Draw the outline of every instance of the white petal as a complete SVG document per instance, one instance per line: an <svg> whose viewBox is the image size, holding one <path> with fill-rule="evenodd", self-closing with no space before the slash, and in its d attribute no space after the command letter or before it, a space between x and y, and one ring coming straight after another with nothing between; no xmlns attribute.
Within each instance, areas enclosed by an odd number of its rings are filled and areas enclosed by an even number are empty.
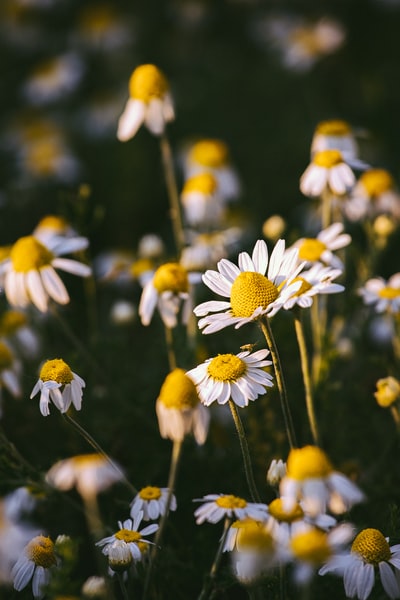
<svg viewBox="0 0 400 600"><path fill-rule="evenodd" d="M41 270L41 275L43 284L46 291L49 296L58 303L64 305L69 302L69 296L67 291L63 283L60 278L52 267L46 267Z"/></svg>
<svg viewBox="0 0 400 600"><path fill-rule="evenodd" d="M140 101L132 99L129 99L121 116L118 123L117 138L121 141L126 141L132 138L136 133L143 122L146 108L144 103Z"/></svg>

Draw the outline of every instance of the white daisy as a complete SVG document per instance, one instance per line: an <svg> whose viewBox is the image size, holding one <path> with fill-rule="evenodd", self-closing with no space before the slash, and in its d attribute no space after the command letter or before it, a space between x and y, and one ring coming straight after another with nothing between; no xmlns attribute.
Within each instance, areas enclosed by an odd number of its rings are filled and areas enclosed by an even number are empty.
<svg viewBox="0 0 400 600"><path fill-rule="evenodd" d="M388 215L393 217L397 220L400 219L400 196L392 176L386 169L369 169L361 174L355 186L349 199L344 203L343 208L345 214L348 219L352 221L356 221L368 218L374 218L380 215Z"/></svg>
<svg viewBox="0 0 400 600"><path fill-rule="evenodd" d="M217 265L218 271L207 270L203 277L204 283L214 292L231 300L229 301L211 301L200 304L194 310L196 316L203 317L198 324L205 334L216 332L228 326L233 325L237 328L259 318L264 315L271 317L276 314L290 296L294 294L300 287L300 282L292 285L293 280L300 272L303 266L298 264L298 250L294 248L285 252L285 240L278 240L269 259L267 246L263 240L257 240L251 258L247 252L240 253L238 259L239 267L226 259L221 259ZM207 315L211 312L219 314Z"/></svg>
<svg viewBox="0 0 400 600"><path fill-rule="evenodd" d="M299 260L305 261L310 264L317 262L321 262L325 265L330 266L336 269L343 269L343 263L334 253L335 251L345 247L351 243L351 236L343 232L344 227L342 223L334 223L318 233L316 238L301 238L292 246L299 249Z"/></svg>
<svg viewBox="0 0 400 600"><path fill-rule="evenodd" d="M373 305L376 312L380 313L385 312L396 314L400 312L400 273L396 273L390 277L387 281L381 277L373 278L367 281L363 287L358 290L359 295L361 295L366 305Z"/></svg>
<svg viewBox="0 0 400 600"><path fill-rule="evenodd" d="M310 445L300 448L295 448L290 451L287 463L287 474L280 482L280 490L284 511L290 511L299 500L305 513L313 517L326 512L327 507L335 514L345 513L351 506L364 500L364 494L351 480L339 472L334 470L327 456L319 447Z"/></svg>
<svg viewBox="0 0 400 600"><path fill-rule="evenodd" d="M242 520L248 517L257 521L266 521L268 514L268 510L266 504L248 502L244 499L233 495L217 494L208 494L202 498L194 500L197 502L204 502L195 511L194 515L196 518L196 524L200 524L207 522L215 524L225 518L225 517Z"/></svg>
<svg viewBox="0 0 400 600"><path fill-rule="evenodd" d="M81 410L83 388L85 387L85 382L81 377L72 371L68 364L61 359L52 359L45 362L41 368L39 378L32 391L30 396L31 400L36 394L40 392L40 410L43 416L48 416L50 413L49 406L51 400L62 414L67 412L72 403L76 410Z"/></svg>
<svg viewBox="0 0 400 600"><path fill-rule="evenodd" d="M388 597L392 599L400 598L400 545L389 546L389 538L385 538L378 529L368 528L363 530L357 535L352 544L350 553L342 554L333 557L320 569L319 574L324 575L328 573L332 573L343 576L345 593L348 598L358 598L358 600L366 600L369 596L375 583L375 575L379 571L380 580Z"/></svg>
<svg viewBox="0 0 400 600"><path fill-rule="evenodd" d="M149 64L145 64L138 67L133 71L129 83L129 87L130 97L119 120L118 127L117 136L120 141L126 141L134 137L140 126L144 123L153 135L161 135L164 131L166 123L175 119L172 97L169 92L169 85L164 75L155 65Z"/></svg>
<svg viewBox="0 0 400 600"><path fill-rule="evenodd" d="M161 488L154 486L146 486L140 490L133 500L130 506L130 515L133 519L139 511L143 511L143 520L147 521L157 519L165 514L169 492L169 488ZM176 498L172 493L170 500L169 510L175 511L177 506Z"/></svg>
<svg viewBox="0 0 400 600"><path fill-rule="evenodd" d="M332 119L323 121L317 124L313 136L311 147L311 155L326 150L339 150L346 161L356 159L358 155L358 149L354 133L349 123L339 119Z"/></svg>
<svg viewBox="0 0 400 600"><path fill-rule="evenodd" d="M224 216L225 208L221 200L217 181L213 174L206 172L201 172L187 179L184 184L181 194L181 201L185 219L188 225L198 228L206 228L212 226L216 228L222 224L222 220Z"/></svg>
<svg viewBox="0 0 400 600"><path fill-rule="evenodd" d="M59 269L79 276L86 277L90 275L91 269L87 266L75 260L60 257L60 255L78 251L87 247L88 242L86 238L74 238L58 241L56 245L50 244L46 246L33 236L21 237L12 247L9 256L0 266L0 275L4 280L4 286L7 299L12 306L24 308L32 303L42 312L47 312L49 298L62 305L69 303L70 298L66 289L55 269Z"/></svg>
<svg viewBox="0 0 400 600"><path fill-rule="evenodd" d="M270 352L266 349L251 353L247 350L236 355L230 354L221 354L211 359L207 359L204 363L187 372L187 376L191 378L197 387L201 401L206 407L216 401L220 404L226 404L231 398L235 404L241 407L247 406L249 402L266 393L266 387L273 387L273 378L264 368L272 364L270 360L264 360Z"/></svg>
<svg viewBox="0 0 400 600"><path fill-rule="evenodd" d="M32 234L35 238L45 245L59 243L65 238L77 237L77 233L64 217L61 216L49 214L40 219Z"/></svg>
<svg viewBox="0 0 400 600"><path fill-rule="evenodd" d="M16 359L12 350L8 344L4 341L0 341L0 392L4 387L13 397L17 398L21 396L22 391L20 382L21 370L21 363ZM0 415L1 413L1 405L0 407Z"/></svg>
<svg viewBox="0 0 400 600"><path fill-rule="evenodd" d="M37 332L34 328L30 326L27 313L20 310L9 309L4 311L0 317L0 336L6 338L12 347L20 354L27 358L33 358L37 356L40 348L40 343Z"/></svg>
<svg viewBox="0 0 400 600"><path fill-rule="evenodd" d="M118 540L121 540L126 543L134 561L140 561L142 557L142 552L139 544L143 543L147 544L152 543L145 538L158 530L158 524L150 524L140 531L138 530L143 517L143 512L141 511L135 515L134 519L128 519L122 522L118 521L119 530L111 536L106 537L97 542L96 545L102 548L103 554L108 555L113 543Z"/></svg>
<svg viewBox="0 0 400 600"><path fill-rule="evenodd" d="M301 281L301 287L294 295L285 302L283 308L287 310L291 309L296 305L306 309L312 305L314 296L320 294L330 294L342 292L345 288L341 285L333 283L332 280L340 276L343 272L339 269L333 269L330 267L326 267L321 263L316 263L307 271L303 271L300 276L296 278L296 281Z"/></svg>
<svg viewBox="0 0 400 600"><path fill-rule="evenodd" d="M54 544L50 538L40 535L33 538L26 546L22 554L15 564L12 570L12 575L14 583L14 588L18 591L22 591L32 580L32 590L34 598L43 598L45 591L45 587L50 583L52 568L57 565L57 559L54 550Z"/></svg>
<svg viewBox="0 0 400 600"><path fill-rule="evenodd" d="M231 528L230 532L237 530L234 536L234 542L231 555L231 564L233 572L239 581L246 585L251 583L264 576L272 569L280 563L282 559L282 554L281 549L269 531L265 521L259 521L249 518L240 521L236 521Z"/></svg>
<svg viewBox="0 0 400 600"><path fill-rule="evenodd" d="M304 195L312 197L319 197L326 189L338 196L346 194L353 186L356 180L355 176L349 165L345 162L340 151L336 149L330 149L321 151L315 153L310 164L306 169L300 179L300 190Z"/></svg>
<svg viewBox="0 0 400 600"><path fill-rule="evenodd" d="M84 71L84 64L81 58L75 53L70 52L63 55L50 58L37 64L28 78L23 87L23 93L28 102L34 106L41 106L58 100L67 96L73 92L77 87L82 78Z"/></svg>

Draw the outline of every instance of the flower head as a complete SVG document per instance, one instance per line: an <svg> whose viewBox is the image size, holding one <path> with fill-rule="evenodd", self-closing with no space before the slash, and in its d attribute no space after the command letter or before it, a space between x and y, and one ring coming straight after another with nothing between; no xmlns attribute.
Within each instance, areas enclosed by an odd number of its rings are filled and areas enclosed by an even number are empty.
<svg viewBox="0 0 400 600"><path fill-rule="evenodd" d="M146 486L140 490L131 503L130 515L133 519L139 511L143 511L143 520L147 521L157 519L165 514L169 492L169 488L160 488L156 486ZM176 510L177 505L175 496L172 493L169 508L169 510Z"/></svg>
<svg viewBox="0 0 400 600"><path fill-rule="evenodd" d="M266 387L273 387L272 376L265 371L265 367L272 365L271 361L263 360L269 354L269 350L260 350L253 353L246 351L236 355L230 354L222 354L207 360L197 367L187 372L187 374L197 386L198 393L203 404L207 407L215 401L219 404L225 404L231 399L240 407L247 406L249 402L254 400L260 395L266 394Z"/></svg>
<svg viewBox="0 0 400 600"><path fill-rule="evenodd" d="M13 397L20 397L22 392L20 382L20 378L21 366L19 362L15 357L11 348L5 341L0 341L0 389L5 388Z"/></svg>
<svg viewBox="0 0 400 600"><path fill-rule="evenodd" d="M376 382L377 390L374 395L378 404L382 407L388 407L398 400L400 396L400 382L395 378L391 376L384 378L380 379Z"/></svg>
<svg viewBox="0 0 400 600"><path fill-rule="evenodd" d="M242 582L246 584L254 581L265 574L272 568L277 565L281 556L280 549L268 528L265 520L261 521L251 518L247 518L234 522L231 526L228 532L226 550L232 550L231 560L233 571L236 577Z"/></svg>
<svg viewBox="0 0 400 600"><path fill-rule="evenodd" d="M195 511L196 523L201 524L207 522L215 524L226 517L242 520L248 517L258 521L265 521L268 515L267 506L261 503L249 503L244 499L233 495L219 494L208 494L202 498L194 501L203 502Z"/></svg>
<svg viewBox="0 0 400 600"><path fill-rule="evenodd" d="M344 159L341 153L338 149L327 149L315 153L310 164L306 169L300 179L300 190L305 196L318 197L327 189L336 195L342 196L351 189L356 181L354 173Z"/></svg>
<svg viewBox="0 0 400 600"><path fill-rule="evenodd" d="M44 588L48 585L51 575L51 569L57 565L57 559L55 553L54 544L50 538L42 535L33 538L27 545L24 550L23 554L16 562L12 570L12 574L14 582L14 587L18 592L25 588L32 579L32 585L33 597L41 599L44 595Z"/></svg>
<svg viewBox="0 0 400 600"><path fill-rule="evenodd" d="M39 350L40 343L36 332L29 324L28 316L25 311L9 309L3 312L0 317L0 336L8 340L12 346L16 348L19 353L28 358L32 358L36 356Z"/></svg>
<svg viewBox="0 0 400 600"><path fill-rule="evenodd" d="M366 169L360 176L352 192L351 197L344 203L344 210L346 217L352 221L356 221L368 218L373 218L384 215L392 217L397 220L400 218L400 196L392 176L386 169Z"/></svg>
<svg viewBox="0 0 400 600"><path fill-rule="evenodd" d="M164 75L159 68L152 64L142 64L133 71L129 83L129 89L130 97L119 120L118 127L117 136L120 141L126 141L132 138L143 123L155 135L161 135L164 131L166 123L173 120L175 116L172 100L169 90L169 85Z"/></svg>
<svg viewBox="0 0 400 600"><path fill-rule="evenodd" d="M365 304L374 306L376 312L380 313L385 312L396 314L400 312L400 273L396 273L390 277L387 281L380 277L373 278L368 280L363 287L358 290L359 295L363 298Z"/></svg>
<svg viewBox="0 0 400 600"><path fill-rule="evenodd" d="M221 221L224 215L224 206L219 196L218 184L214 175L208 172L201 172L187 179L183 187L181 194L181 200L185 218L189 226L197 227L198 228L211 226L216 227Z"/></svg>
<svg viewBox="0 0 400 600"><path fill-rule="evenodd" d="M84 380L71 370L68 364L61 359L52 359L45 362L41 368L39 378L34 387L29 398L33 398L36 394L40 392L40 410L43 416L48 416L50 413L49 406L51 400L62 414L67 412L72 403L76 410L81 410L82 395L85 384Z"/></svg>
<svg viewBox="0 0 400 600"><path fill-rule="evenodd" d="M349 123L339 119L324 120L317 124L314 133L311 146L311 154L312 156L319 152L327 150L339 150L345 160L351 160L357 158L358 150L353 131Z"/></svg>
<svg viewBox="0 0 400 600"><path fill-rule="evenodd" d="M152 543L145 538L158 530L158 524L150 524L140 531L138 530L143 517L143 512L139 511L135 516L134 519L128 519L123 522L118 521L119 530L111 536L106 537L97 542L96 545L102 548L102 553L108 556L116 547L112 545L117 541L121 541L125 543L131 555L132 559L136 562L141 560L142 556L142 552L140 546L141 542L147 544Z"/></svg>
<svg viewBox="0 0 400 600"><path fill-rule="evenodd" d="M308 271L304 271L293 281L301 281L301 286L299 290L285 302L283 308L287 310L292 308L297 305L303 308L308 308L312 305L314 296L321 294L330 294L342 292L345 288L341 285L333 283L333 279L339 277L343 272L339 269L333 269L330 267L326 267L321 263L316 263Z"/></svg>
<svg viewBox="0 0 400 600"><path fill-rule="evenodd" d="M302 238L295 242L294 247L298 248L299 255L299 259L310 264L319 262L336 269L343 269L342 261L333 253L351 243L351 236L343 232L344 227L342 223L335 223L318 233L316 238Z"/></svg>
<svg viewBox="0 0 400 600"><path fill-rule="evenodd" d="M247 252L242 252L238 258L239 267L226 259L221 259L217 264L218 271L207 270L203 277L203 281L211 290L220 295L229 298L229 302L225 301L211 301L200 304L194 310L196 316L205 317L199 320L199 326L205 334L216 332L230 325L238 327L255 320L264 315L271 317L276 314L290 296L294 294L299 288L301 284L296 283L292 286L293 280L301 270L303 265L298 266L298 250L294 248L286 253L284 240L278 240L269 260L267 247L264 241L258 240L255 245L251 258ZM207 313L218 313L209 315Z"/></svg>

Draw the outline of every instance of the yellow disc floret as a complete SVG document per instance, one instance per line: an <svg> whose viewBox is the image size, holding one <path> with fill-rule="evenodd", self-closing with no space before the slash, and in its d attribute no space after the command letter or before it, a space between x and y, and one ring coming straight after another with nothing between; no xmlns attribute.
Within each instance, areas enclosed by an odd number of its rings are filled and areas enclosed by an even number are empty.
<svg viewBox="0 0 400 600"><path fill-rule="evenodd" d="M68 228L68 222L62 217L55 215L47 215L41 219L38 224L37 228L46 228L59 233L65 232Z"/></svg>
<svg viewBox="0 0 400 600"><path fill-rule="evenodd" d="M277 287L266 277L260 273L245 271L238 275L232 284L230 301L232 312L235 317L251 317L256 309L260 307L265 309L278 298L279 294Z"/></svg>
<svg viewBox="0 0 400 600"><path fill-rule="evenodd" d="M320 565L329 559L331 555L331 550L328 543L327 534L319 529L313 529L312 530L298 534L292 537L290 544L292 552L297 559L310 563L313 565Z"/></svg>
<svg viewBox="0 0 400 600"><path fill-rule="evenodd" d="M219 140L213 139L205 139L196 143L192 148L190 154L190 158L192 161L211 168L216 168L224 166L228 161L228 149L225 143Z"/></svg>
<svg viewBox="0 0 400 600"><path fill-rule="evenodd" d="M339 137L348 135L351 133L351 129L348 123L342 120L335 119L323 121L318 124L316 128L316 133L319 134L329 136L335 136Z"/></svg>
<svg viewBox="0 0 400 600"><path fill-rule="evenodd" d="M295 448L290 451L287 463L287 476L293 479L300 481L311 478L326 478L332 471L332 465L324 452L319 447L310 445L297 449Z"/></svg>
<svg viewBox="0 0 400 600"><path fill-rule="evenodd" d="M226 509L233 509L231 510L246 508L247 504L246 500L236 496L232 495L223 495L216 499L215 502L219 507Z"/></svg>
<svg viewBox="0 0 400 600"><path fill-rule="evenodd" d="M382 297L380 298L391 300L399 297L400 295L400 288L396 288L388 286L381 288L378 292L378 296Z"/></svg>
<svg viewBox="0 0 400 600"><path fill-rule="evenodd" d="M372 169L363 173L360 177L359 181L363 186L369 196L376 197L389 190L393 189L394 185L393 179L389 173L389 172L384 169Z"/></svg>
<svg viewBox="0 0 400 600"><path fill-rule="evenodd" d="M12 365L13 361L13 357L11 352L10 350L4 343L0 342L0 372L4 370L9 369Z"/></svg>
<svg viewBox="0 0 400 600"><path fill-rule="evenodd" d="M193 176L188 179L185 183L182 191L183 195L190 193L197 192L204 195L210 195L214 194L217 188L217 181L215 177L210 173L205 172Z"/></svg>
<svg viewBox="0 0 400 600"><path fill-rule="evenodd" d="M296 277L292 282L292 283L301 282L301 286L299 290L292 296L297 297L298 297L310 290L313 287L308 281L301 277Z"/></svg>
<svg viewBox="0 0 400 600"><path fill-rule="evenodd" d="M299 259L313 262L320 260L322 254L327 248L325 244L319 240L315 238L305 238L299 247Z"/></svg>
<svg viewBox="0 0 400 600"><path fill-rule="evenodd" d="M139 532L131 530L126 529L122 528L118 532L114 534L117 539L122 540L127 543L135 543L141 540L141 535Z"/></svg>
<svg viewBox="0 0 400 600"><path fill-rule="evenodd" d="M400 381L391 376L385 378L379 379L376 384L377 390L374 394L378 404L383 407L388 407L392 405L400 396Z"/></svg>
<svg viewBox="0 0 400 600"><path fill-rule="evenodd" d="M168 374L160 390L159 399L167 408L179 410L184 410L191 409L197 406L200 402L196 387L192 380L188 377L183 369L177 368Z"/></svg>
<svg viewBox="0 0 400 600"><path fill-rule="evenodd" d="M169 291L177 294L182 293L188 293L189 283L187 271L178 263L165 263L159 267L155 273L153 280L153 284L155 288L160 294L166 291Z"/></svg>
<svg viewBox="0 0 400 600"><path fill-rule="evenodd" d="M214 380L226 382L236 381L242 377L246 373L247 367L246 363L241 359L235 355L231 354L221 354L211 360L207 369L209 376L213 378Z"/></svg>
<svg viewBox="0 0 400 600"><path fill-rule="evenodd" d="M356 537L351 547L351 551L360 555L365 562L376 566L383 561L388 561L391 557L391 553L389 545L382 533L378 530L373 528L368 528L361 531Z"/></svg>
<svg viewBox="0 0 400 600"><path fill-rule="evenodd" d="M318 166L326 168L331 168L341 163L343 163L343 159L342 155L340 151L335 149L329 149L316 152L313 158L313 163Z"/></svg>
<svg viewBox="0 0 400 600"><path fill-rule="evenodd" d="M163 99L168 89L168 84L166 79L162 72L153 64L145 64L136 68L132 74L129 83L129 89L131 98L140 100L147 104L153 99Z"/></svg>
<svg viewBox="0 0 400 600"><path fill-rule="evenodd" d="M53 359L47 361L42 367L40 373L40 379L43 381L55 381L63 385L69 384L73 379L73 374L69 366L61 359Z"/></svg>
<svg viewBox="0 0 400 600"><path fill-rule="evenodd" d="M22 327L26 326L27 322L27 318L25 314L19 311L9 310L1 315L0 322L0 334L5 336L12 335Z"/></svg>
<svg viewBox="0 0 400 600"><path fill-rule="evenodd" d="M140 490L139 495L142 500L148 501L152 500L156 500L160 498L162 494L161 490L159 487L151 486L146 486Z"/></svg>
<svg viewBox="0 0 400 600"><path fill-rule="evenodd" d="M239 551L251 550L261 552L269 552L273 550L274 542L270 532L266 529L264 524L249 518L239 522L236 544Z"/></svg>
<svg viewBox="0 0 400 600"><path fill-rule="evenodd" d="M19 239L12 247L10 255L14 271L26 273L32 270L39 270L44 267L49 266L54 257L54 256L45 246L32 236L27 236Z"/></svg>
<svg viewBox="0 0 400 600"><path fill-rule="evenodd" d="M45 568L49 568L55 564L56 564L56 559L54 551L54 544L50 538L40 535L32 539L26 547L27 557L32 561L38 566Z"/></svg>
<svg viewBox="0 0 400 600"><path fill-rule="evenodd" d="M271 502L268 507L269 513L272 517L281 522L291 523L302 518L304 516L304 512L299 504L295 504L293 508L289 511L285 511L283 508L283 503L281 498L277 498Z"/></svg>

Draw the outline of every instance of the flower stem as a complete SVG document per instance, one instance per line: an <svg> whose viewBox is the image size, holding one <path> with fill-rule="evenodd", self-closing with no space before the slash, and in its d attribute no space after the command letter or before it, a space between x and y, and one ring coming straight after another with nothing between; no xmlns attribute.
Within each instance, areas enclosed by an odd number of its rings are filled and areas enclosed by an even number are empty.
<svg viewBox="0 0 400 600"><path fill-rule="evenodd" d="M322 361L322 319L320 319L321 312L320 307L320 302L322 297L315 296L311 308L311 323L313 342L313 349L312 372L312 379L314 386L318 384L320 377Z"/></svg>
<svg viewBox="0 0 400 600"><path fill-rule="evenodd" d="M242 453L245 473L251 497L254 502L260 502L260 497L255 483L249 450L246 437L241 419L236 405L232 399L229 400L229 405L238 435Z"/></svg>
<svg viewBox="0 0 400 600"><path fill-rule="evenodd" d="M307 350L303 326L300 312L295 313L294 321L297 340L300 354L302 375L304 384L307 413L310 427L313 439L314 445L319 445L319 436L317 422L315 414L313 396L312 384L310 374L310 370Z"/></svg>
<svg viewBox="0 0 400 600"><path fill-rule="evenodd" d="M165 179L170 205L170 214L177 253L179 257L184 246L184 233L181 212L178 192L175 175L171 147L168 139L165 133L160 138L160 146Z"/></svg>
<svg viewBox="0 0 400 600"><path fill-rule="evenodd" d="M230 517L226 517L224 523L224 529L214 560L209 573L204 584L200 594L197 600L207 600L210 596L211 589L215 580L219 566L222 557L223 549L229 528L231 524L232 520Z"/></svg>
<svg viewBox="0 0 400 600"><path fill-rule="evenodd" d="M297 446L296 437L290 407L288 401L286 387L281 366L278 350L273 335L268 317L266 317L260 320L260 326L268 345L273 363L279 393L286 431L290 448L293 448Z"/></svg>
<svg viewBox="0 0 400 600"><path fill-rule="evenodd" d="M125 600L129 600L129 596L123 579L123 574L118 572L117 571L117 575L118 581L123 599Z"/></svg>
<svg viewBox="0 0 400 600"><path fill-rule="evenodd" d="M165 336L167 352L168 360L170 371L176 370L177 364L174 348L173 339L173 332L171 328L164 325Z"/></svg>

